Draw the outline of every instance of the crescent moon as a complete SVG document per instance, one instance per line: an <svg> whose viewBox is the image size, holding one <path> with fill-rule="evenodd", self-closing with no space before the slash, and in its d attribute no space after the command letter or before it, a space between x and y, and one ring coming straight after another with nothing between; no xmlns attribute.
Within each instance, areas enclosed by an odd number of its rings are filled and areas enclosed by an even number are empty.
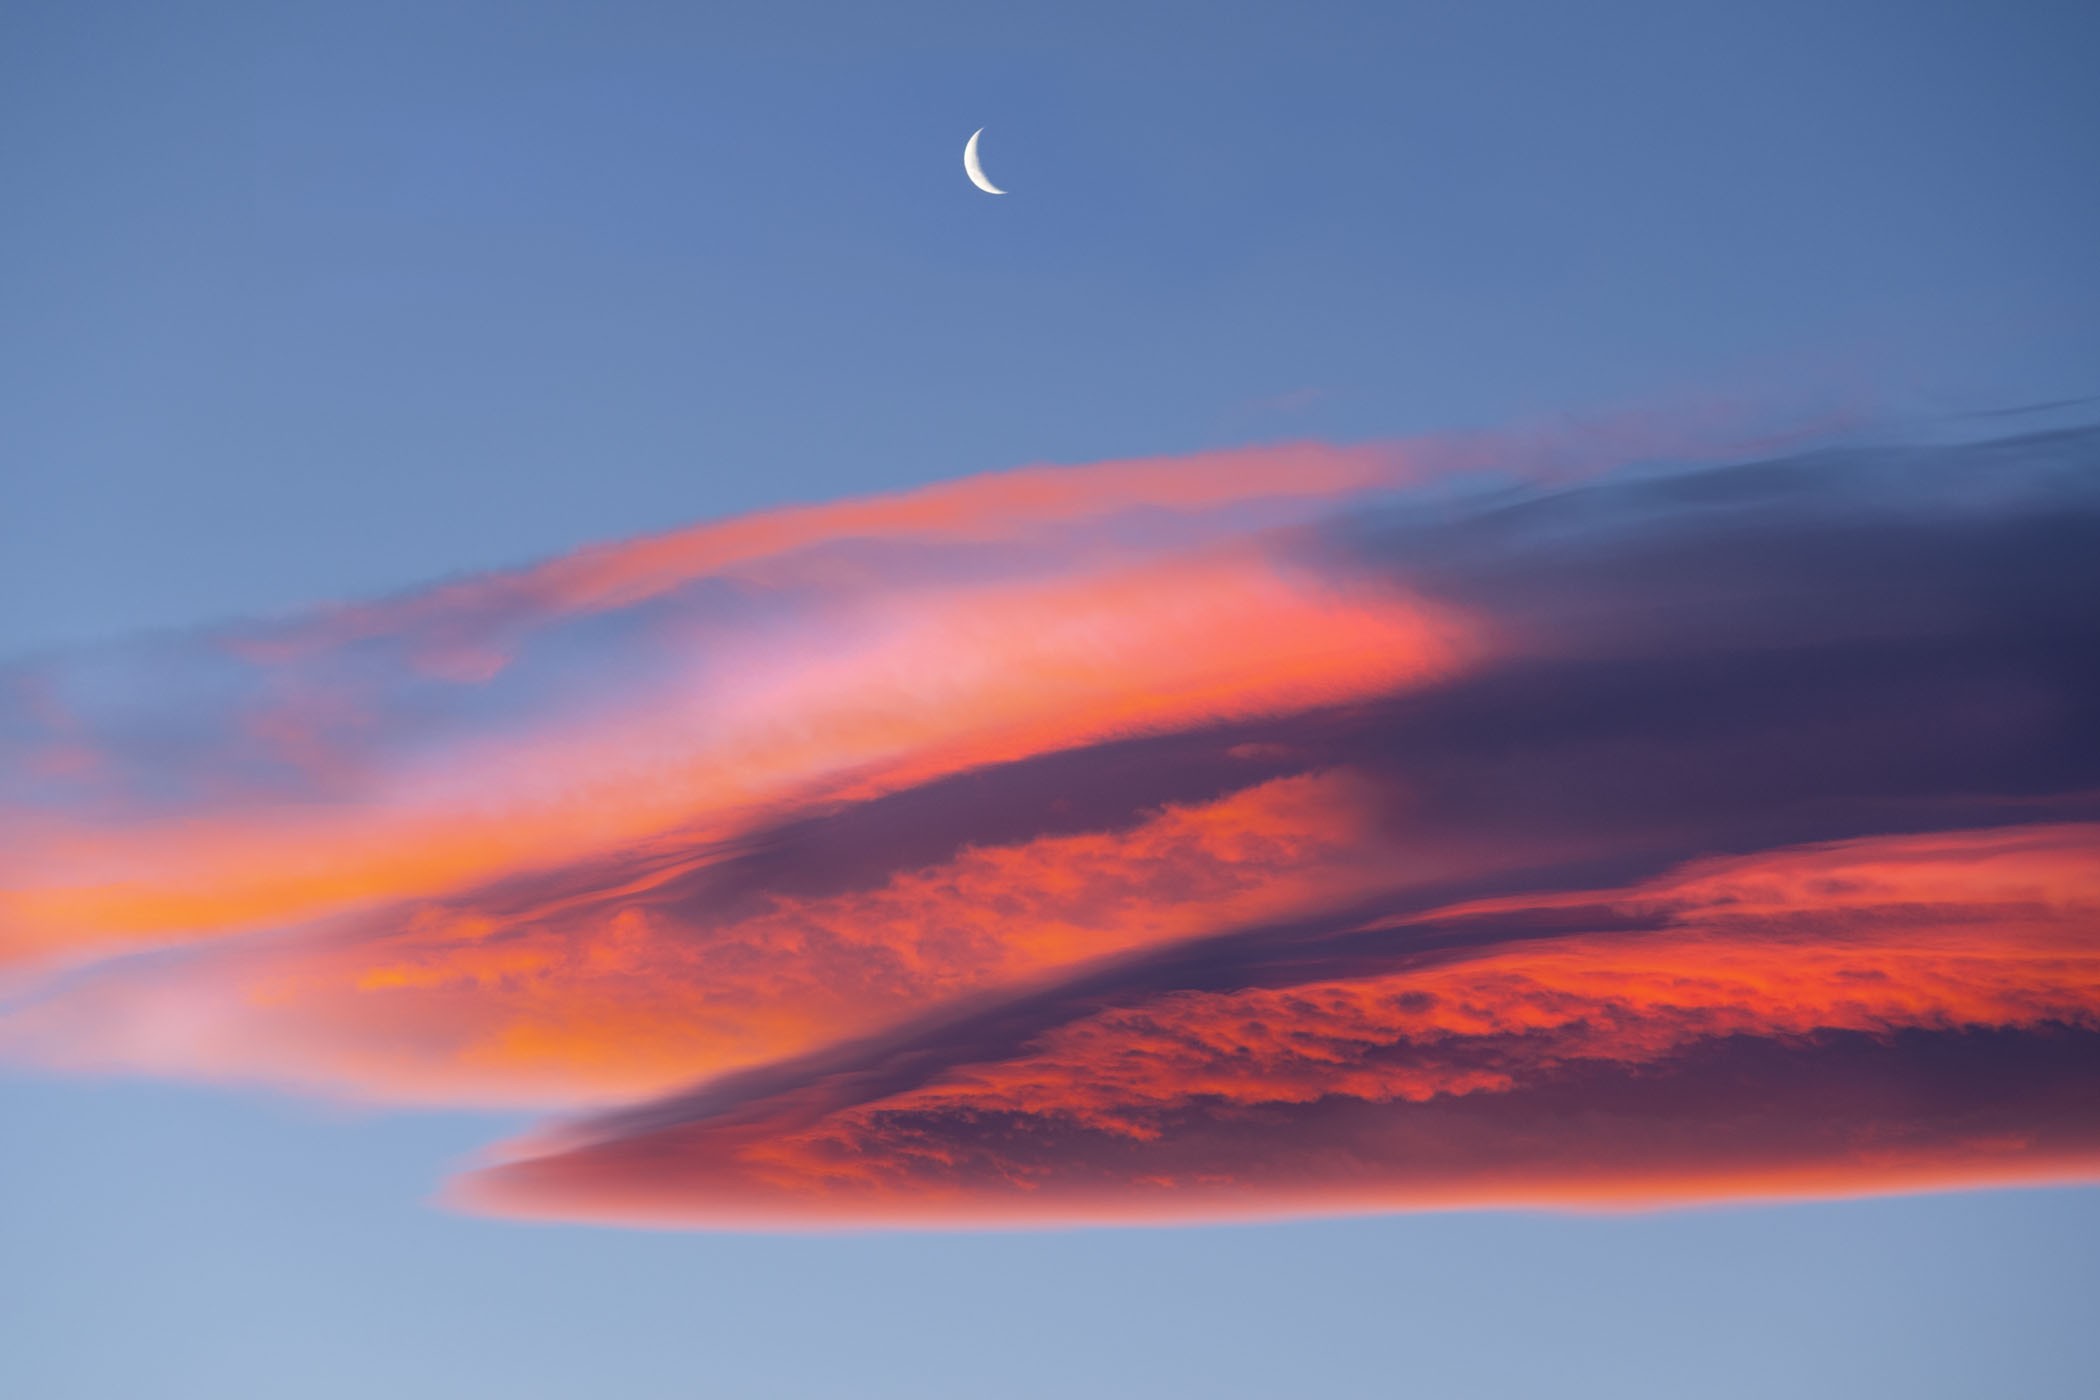
<svg viewBox="0 0 2100 1400"><path fill-rule="evenodd" d="M966 144L963 163L967 176L977 188L989 194L999 195L1007 192L992 184L985 175L979 159L978 146L983 129L981 128L971 136Z"/></svg>

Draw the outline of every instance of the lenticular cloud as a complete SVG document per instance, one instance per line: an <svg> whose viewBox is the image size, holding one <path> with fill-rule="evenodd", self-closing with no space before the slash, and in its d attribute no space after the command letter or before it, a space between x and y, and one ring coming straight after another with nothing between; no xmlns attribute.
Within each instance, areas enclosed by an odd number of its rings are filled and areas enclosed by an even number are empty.
<svg viewBox="0 0 2100 1400"><path fill-rule="evenodd" d="M262 1082L386 1104L543 1109L550 1122L448 1188L466 1209L541 1217L741 1227L1137 1222L1456 1206L1620 1206L2100 1179L2100 432L1990 442L1734 457L1599 440L1280 448L992 475L906 494L704 525L391 599L15 665L0 682L0 1053L49 1068Z"/></svg>

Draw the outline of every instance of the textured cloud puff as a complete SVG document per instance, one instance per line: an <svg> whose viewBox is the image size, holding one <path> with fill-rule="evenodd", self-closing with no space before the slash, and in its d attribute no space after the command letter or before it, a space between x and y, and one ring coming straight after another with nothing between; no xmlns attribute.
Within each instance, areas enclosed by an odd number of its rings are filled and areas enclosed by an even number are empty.
<svg viewBox="0 0 2100 1400"><path fill-rule="evenodd" d="M376 603L26 663L0 677L0 1054L54 1068L261 1081L381 1103L542 1108L566 1113L447 1189L467 1209L543 1217L754 1228L1152 1221L1454 1206L1614 1206L2100 1179L2100 434L2083 430L1984 443L1725 456L1621 438L1270 449L1016 473L694 528Z"/></svg>

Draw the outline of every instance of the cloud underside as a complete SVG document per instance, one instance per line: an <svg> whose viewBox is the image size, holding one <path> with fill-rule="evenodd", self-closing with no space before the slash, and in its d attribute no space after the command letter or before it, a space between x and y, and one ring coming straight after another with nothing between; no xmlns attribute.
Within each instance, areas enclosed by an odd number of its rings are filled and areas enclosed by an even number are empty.
<svg viewBox="0 0 2100 1400"><path fill-rule="evenodd" d="M465 1209L526 1216L744 1228L1162 1221L1481 1205L1591 1208L2083 1180L2100 1174L2100 439L2078 431L1984 443L1601 470L1537 452L1293 449L1021 474L688 531L317 616L31 664L0 677L5 974L26 989L0 1018L0 1052L51 1067L266 1082L389 1104L540 1107L558 1116L447 1188Z"/></svg>

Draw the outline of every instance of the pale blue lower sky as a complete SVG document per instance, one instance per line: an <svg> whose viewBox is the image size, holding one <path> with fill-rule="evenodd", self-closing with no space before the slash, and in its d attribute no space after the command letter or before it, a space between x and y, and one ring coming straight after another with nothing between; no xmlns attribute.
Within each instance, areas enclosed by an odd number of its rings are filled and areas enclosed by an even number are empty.
<svg viewBox="0 0 2100 1400"><path fill-rule="evenodd" d="M1205 1229L785 1237L639 1233L463 1219L420 1204L439 1166L477 1150L498 1126L485 1118L341 1115L266 1097L124 1086L8 1082L0 1092L9 1127L7 1210L0 1214L1 1391L27 1397L519 1396L986 1397L1143 1396L1530 1397L2086 1397L2100 1359L2091 1303L2100 1293L2100 1191L2026 1191L1618 1216L1452 1214Z"/></svg>

